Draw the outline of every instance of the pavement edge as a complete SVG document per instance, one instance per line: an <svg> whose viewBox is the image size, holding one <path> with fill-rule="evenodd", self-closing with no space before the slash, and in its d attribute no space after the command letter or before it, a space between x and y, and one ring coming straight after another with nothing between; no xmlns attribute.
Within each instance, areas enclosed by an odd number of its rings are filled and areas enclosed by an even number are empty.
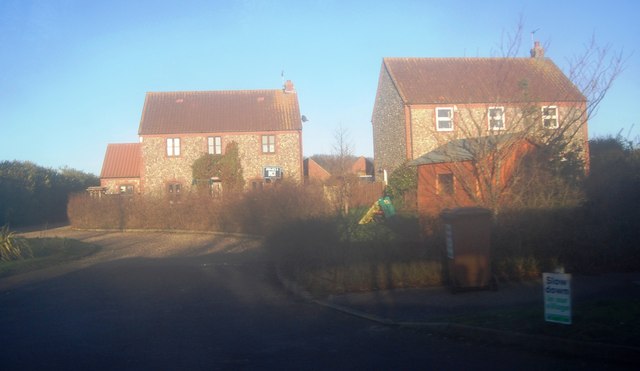
<svg viewBox="0 0 640 371"><path fill-rule="evenodd" d="M297 283L290 280L276 266L276 274L279 281L286 290L299 297L312 303L356 317L374 322L381 325L418 330L425 330L448 337L458 337L508 346L516 346L524 349L543 353L556 354L624 364L640 364L638 357L640 353L640 348L627 346L602 343L577 341L547 336L529 334L443 322L409 322L397 321L326 301L317 299Z"/></svg>

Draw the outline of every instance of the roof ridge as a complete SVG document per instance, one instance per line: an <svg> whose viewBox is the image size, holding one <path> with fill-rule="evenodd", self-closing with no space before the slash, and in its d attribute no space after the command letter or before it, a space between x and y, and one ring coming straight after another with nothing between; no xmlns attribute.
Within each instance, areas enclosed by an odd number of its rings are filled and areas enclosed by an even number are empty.
<svg viewBox="0 0 640 371"><path fill-rule="evenodd" d="M524 57L468 57L463 57L383 57L383 61L390 60L525 60L538 61L541 59L537 59L523 56ZM541 60L550 61L552 60L546 57Z"/></svg>
<svg viewBox="0 0 640 371"><path fill-rule="evenodd" d="M150 91L145 93L148 95L154 95L177 94L198 94L217 93L241 94L255 93L273 92L275 93L282 92L284 93L282 89L245 89L243 90L195 90L173 91Z"/></svg>
<svg viewBox="0 0 640 371"><path fill-rule="evenodd" d="M585 101L584 96L574 84L550 58L538 59L527 57L384 57L383 61L383 70L387 73L404 104L451 103L478 103L499 100L506 102L517 102L533 100L540 101Z"/></svg>

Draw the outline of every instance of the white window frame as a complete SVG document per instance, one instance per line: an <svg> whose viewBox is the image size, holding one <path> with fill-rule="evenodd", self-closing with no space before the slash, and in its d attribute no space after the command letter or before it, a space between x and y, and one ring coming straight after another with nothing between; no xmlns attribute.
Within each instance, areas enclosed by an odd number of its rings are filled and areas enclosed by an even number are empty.
<svg viewBox="0 0 640 371"><path fill-rule="evenodd" d="M436 107L435 114L436 112L436 125L437 131L454 131L454 111L453 107ZM449 111L449 116L446 118L439 115L441 111ZM449 127L442 127L440 123L444 123L448 123Z"/></svg>
<svg viewBox="0 0 640 371"><path fill-rule="evenodd" d="M166 153L168 157L175 157L180 156L180 138L167 138L166 143Z"/></svg>
<svg viewBox="0 0 640 371"><path fill-rule="evenodd" d="M222 154L222 143L221 138L222 137L218 136L207 137L208 153L209 154Z"/></svg>
<svg viewBox="0 0 640 371"><path fill-rule="evenodd" d="M266 154L270 154L275 153L275 135L262 135L261 138L262 153Z"/></svg>
<svg viewBox="0 0 640 371"><path fill-rule="evenodd" d="M505 112L504 107L498 106L494 107L489 107L487 111L488 125L488 129L492 131L496 130L494 131L506 130L506 125ZM501 115L500 120L502 124L499 126L492 125L492 115L491 117L492 110L499 110L501 111Z"/></svg>
<svg viewBox="0 0 640 371"><path fill-rule="evenodd" d="M559 127L558 112L558 107L553 105L549 105L551 106L545 106L541 107L541 114L542 124L543 128L548 129L556 129ZM551 115L544 113L546 112L544 111L549 109L553 109L555 112L555 114ZM555 124L550 126L546 125L546 120L555 120Z"/></svg>

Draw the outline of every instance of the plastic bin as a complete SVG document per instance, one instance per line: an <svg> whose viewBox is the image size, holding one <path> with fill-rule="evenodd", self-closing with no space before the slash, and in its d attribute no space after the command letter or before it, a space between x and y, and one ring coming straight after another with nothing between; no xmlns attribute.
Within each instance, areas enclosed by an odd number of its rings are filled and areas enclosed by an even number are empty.
<svg viewBox="0 0 640 371"><path fill-rule="evenodd" d="M442 212L441 217L444 223L446 240L446 251L450 284L453 291L455 292L461 289L476 288L496 288L491 271L490 256L491 211L485 208L473 207L466 207L462 208L447 209Z"/></svg>

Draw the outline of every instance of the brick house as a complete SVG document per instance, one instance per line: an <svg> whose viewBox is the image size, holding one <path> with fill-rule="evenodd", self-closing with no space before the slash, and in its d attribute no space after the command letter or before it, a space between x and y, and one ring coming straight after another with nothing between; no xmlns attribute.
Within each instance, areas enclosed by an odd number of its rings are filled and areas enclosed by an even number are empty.
<svg viewBox="0 0 640 371"><path fill-rule="evenodd" d="M138 133L141 158L139 170L139 187L141 193L158 195L179 193L189 190L194 182L192 175L192 163L204 154L224 154L227 144L237 142L244 179L248 188L259 188L265 183L286 179L301 182L303 178L302 149L302 124L297 95L292 83L288 80L283 89L275 90L209 91L151 92L146 94Z"/></svg>
<svg viewBox="0 0 640 371"><path fill-rule="evenodd" d="M314 158L308 158L304 160L304 172L305 182L310 183L323 183L329 180L334 175L336 164L334 163L335 159L331 158L331 156L317 156ZM372 160L363 156L358 157L353 157L348 159L348 169L345 171L354 175L363 181L372 181L374 178L374 170ZM334 173L330 172L334 169Z"/></svg>
<svg viewBox="0 0 640 371"><path fill-rule="evenodd" d="M433 213L447 206L473 204L462 195L454 195L464 183L455 178L463 179L479 169L476 164L500 158L502 168L496 168L494 181L498 182L508 177L522 156L533 148L555 143L566 143L563 148L575 150L588 167L586 98L551 60L544 58L544 52L537 43L530 58L383 58L372 118L375 168L389 173L407 162L418 167L418 210L422 213ZM476 192L479 184L466 186L466 192Z"/></svg>
<svg viewBox="0 0 640 371"><path fill-rule="evenodd" d="M415 159L453 140L507 133L524 132L529 136L540 138L540 142L561 136L566 137L581 149L584 160L588 159L586 105L586 98L551 60L543 57L543 51L538 47L532 58L383 58L372 117L375 168L390 173L405 162Z"/></svg>
<svg viewBox="0 0 640 371"><path fill-rule="evenodd" d="M374 169L373 162L369 159L363 156L361 156L356 159L351 167L351 172L357 175L360 179L372 181L374 178Z"/></svg>
<svg viewBox="0 0 640 371"><path fill-rule="evenodd" d="M142 161L141 152L141 145L138 143L119 143L115 144L108 144L100 176L100 186L110 194L135 194L140 193L140 174Z"/></svg>
<svg viewBox="0 0 640 371"><path fill-rule="evenodd" d="M327 181L331 177L331 173L322 166L312 158L304 159L304 175L306 183L323 183Z"/></svg>

